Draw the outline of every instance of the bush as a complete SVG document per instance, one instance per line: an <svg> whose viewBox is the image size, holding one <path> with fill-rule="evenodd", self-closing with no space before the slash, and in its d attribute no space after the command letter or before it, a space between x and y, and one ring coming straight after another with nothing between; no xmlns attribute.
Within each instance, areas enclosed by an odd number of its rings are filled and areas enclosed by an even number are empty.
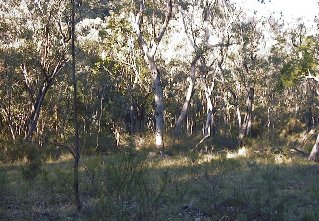
<svg viewBox="0 0 319 221"><path fill-rule="evenodd" d="M97 135L96 133L92 133L94 134L86 135L85 137L82 144L84 147L82 153L86 155L89 155L102 154L114 151L116 146L116 142L115 138L113 134L101 133L99 136L99 144L97 147Z"/></svg>
<svg viewBox="0 0 319 221"><path fill-rule="evenodd" d="M40 173L41 171L42 161L42 157L41 150L38 145L34 144L30 145L30 144L24 141L19 145L18 151L19 149L21 153L21 154L26 160L26 165L21 168L21 171L24 179L28 180L36 178Z"/></svg>

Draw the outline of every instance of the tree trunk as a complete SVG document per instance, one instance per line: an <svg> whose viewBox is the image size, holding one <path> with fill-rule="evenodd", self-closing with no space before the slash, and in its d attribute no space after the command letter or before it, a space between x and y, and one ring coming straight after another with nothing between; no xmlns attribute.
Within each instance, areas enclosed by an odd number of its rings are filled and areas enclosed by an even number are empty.
<svg viewBox="0 0 319 221"><path fill-rule="evenodd" d="M82 207L80 199L79 184L79 166L80 154L79 133L78 113L77 100L77 84L75 62L76 64L75 57L75 4L74 0L71 0L72 7L71 18L71 36L72 34L71 42L72 64L72 80L74 89L73 92L73 99L74 117L75 137L74 158L74 185L75 201L78 211L80 211Z"/></svg>
<svg viewBox="0 0 319 221"><path fill-rule="evenodd" d="M150 58L148 59L149 63L149 67L151 71L153 80L153 85L155 104L155 135L156 147L159 148L163 148L164 144L163 142L164 122L163 109L164 111L163 95L163 91L161 85L160 77L160 73L153 59Z"/></svg>
<svg viewBox="0 0 319 221"><path fill-rule="evenodd" d="M189 85L184 103L179 116L178 119L175 124L174 135L177 139L180 135L181 129L181 126L183 122L184 121L188 111L189 104L194 93L194 90L196 78L196 69L195 71L196 63L200 57L198 54L193 60L191 64L191 69L190 78L188 78L189 84Z"/></svg>
<svg viewBox="0 0 319 221"><path fill-rule="evenodd" d="M307 130L308 132L312 129L313 125L313 114L312 109L310 104L308 104L308 110L306 114L307 116Z"/></svg>
<svg viewBox="0 0 319 221"><path fill-rule="evenodd" d="M179 137L181 132L181 128L182 124L185 119L187 115L189 105L191 98L193 94L194 89L195 81L191 80L189 80L189 85L186 96L184 103L179 116L175 124L174 132L174 136L178 138Z"/></svg>
<svg viewBox="0 0 319 221"><path fill-rule="evenodd" d="M142 17L145 10L145 6L144 1L140 2L140 9L132 23L133 28L137 35L140 47L143 51L145 56L145 60L148 64L152 75L153 81L153 86L155 98L155 134L156 146L159 148L163 148L164 144L163 143L164 121L163 110L164 110L163 97L163 91L161 85L160 77L160 73L155 63L155 59L154 58L160 42L168 26L168 24L172 16L172 9L173 7L172 0L168 0L166 9L165 18L160 29L158 33L156 34L155 24L153 22L153 29L154 27L153 37L148 45L143 36L141 29L141 25L143 21Z"/></svg>
<svg viewBox="0 0 319 221"><path fill-rule="evenodd" d="M317 157L317 155L319 151L319 133L316 140L316 141L308 158L310 160L315 161Z"/></svg>
<svg viewBox="0 0 319 221"><path fill-rule="evenodd" d="M27 127L28 129L25 139L26 140L31 138L33 133L36 129L37 125L41 110L42 104L44 100L46 94L50 87L52 83L52 81L47 82L49 83L44 83L44 84L41 90L40 90L35 103L33 106L33 109L30 117L29 124Z"/></svg>
<svg viewBox="0 0 319 221"><path fill-rule="evenodd" d="M131 99L130 111L130 134L134 134L136 131L136 122L137 118L136 116L137 114L136 109L136 105L132 98Z"/></svg>
<svg viewBox="0 0 319 221"><path fill-rule="evenodd" d="M254 94L254 88L250 87L247 98L246 103L246 111L244 119L241 125L240 124L239 139L239 145L242 146L244 138L248 136L250 134L251 130L252 114L252 110Z"/></svg>
<svg viewBox="0 0 319 221"><path fill-rule="evenodd" d="M213 105L210 97L213 89L214 87L214 83L213 81L211 88L208 88L206 84L204 87L205 87L205 93L207 109L207 114L205 126L204 133L204 137L206 137L210 136L213 129L212 127L214 122L213 121Z"/></svg>
<svg viewBox="0 0 319 221"><path fill-rule="evenodd" d="M4 119L6 119L10 132L12 136L13 142L16 138L15 131L18 131L16 130L18 129L14 130L13 125L11 113L10 109L11 101L10 103L9 101L9 106L7 111L6 109L2 103L0 99L0 119L1 119L1 115L4 115L2 117ZM8 100L10 101L10 99ZM1 113L2 111L2 114Z"/></svg>
<svg viewBox="0 0 319 221"><path fill-rule="evenodd" d="M104 86L100 95L101 96L100 101L99 113L98 124L98 129L96 139L96 150L100 149L99 148L100 139L99 141L101 130L101 123L103 112L103 104L105 93L105 88Z"/></svg>
<svg viewBox="0 0 319 221"><path fill-rule="evenodd" d="M208 110L206 119L204 133L204 137L210 136L211 134L211 130L212 114L213 114L211 110Z"/></svg>
<svg viewBox="0 0 319 221"><path fill-rule="evenodd" d="M241 128L242 122L241 113L239 108L239 104L238 97L234 91L230 88L228 88L229 91L232 95L234 100L234 104L236 113L235 114L237 117L238 124L238 128Z"/></svg>

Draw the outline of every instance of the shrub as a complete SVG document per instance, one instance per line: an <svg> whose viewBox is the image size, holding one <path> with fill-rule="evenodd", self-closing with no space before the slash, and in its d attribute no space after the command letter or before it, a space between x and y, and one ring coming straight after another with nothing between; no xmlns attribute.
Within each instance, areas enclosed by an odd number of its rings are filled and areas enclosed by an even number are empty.
<svg viewBox="0 0 319 221"><path fill-rule="evenodd" d="M28 180L36 178L40 173L41 171L42 161L42 157L41 150L38 145L34 144L30 144L25 141L21 142L18 149L19 149L22 154L22 155L26 160L26 165L20 168L24 179Z"/></svg>

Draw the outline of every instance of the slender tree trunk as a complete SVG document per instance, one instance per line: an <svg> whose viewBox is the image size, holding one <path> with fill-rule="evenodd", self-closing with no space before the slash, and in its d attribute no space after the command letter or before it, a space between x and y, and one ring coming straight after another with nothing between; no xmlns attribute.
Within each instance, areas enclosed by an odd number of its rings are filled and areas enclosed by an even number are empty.
<svg viewBox="0 0 319 221"><path fill-rule="evenodd" d="M234 100L234 104L236 113L235 114L237 117L238 124L238 128L241 128L242 122L241 111L240 113L239 104L238 97L234 91L230 88L228 88L229 91L232 95Z"/></svg>
<svg viewBox="0 0 319 221"><path fill-rule="evenodd" d="M174 132L174 136L177 137L179 137L181 132L181 128L182 124L185 119L187 115L189 105L191 98L192 97L195 83L195 81L191 80L189 81L189 85L186 96L184 103L179 116L175 124Z"/></svg>
<svg viewBox="0 0 319 221"><path fill-rule="evenodd" d="M27 126L28 130L24 140L26 140L31 138L33 133L36 129L37 125L41 110L42 104L44 100L46 94L48 90L51 85L51 82L48 83L43 85L43 86L37 97L36 101L33 107L33 111L32 111L28 127Z"/></svg>
<svg viewBox="0 0 319 221"><path fill-rule="evenodd" d="M246 103L246 111L244 119L240 127L239 136L239 145L243 146L243 141L245 137L246 137L250 134L251 130L252 112L253 101L254 95L254 88L250 87L247 98Z"/></svg>
<svg viewBox="0 0 319 221"><path fill-rule="evenodd" d="M159 148L163 148L164 144L163 142L164 122L164 117L163 112L164 108L163 97L163 92L160 79L160 73L153 59L150 58L148 59L149 63L149 67L151 71L153 80L153 85L155 104L155 135L156 147Z"/></svg>
<svg viewBox="0 0 319 221"><path fill-rule="evenodd" d="M207 114L205 126L204 133L204 137L206 137L210 136L213 128L212 129L213 117L213 105L210 97L213 89L214 87L214 83L213 83L211 88L208 88L205 84L205 93L207 109Z"/></svg>
<svg viewBox="0 0 319 221"><path fill-rule="evenodd" d="M0 116L2 111L3 118L8 122L8 125L10 132L12 136L13 142L16 138L15 132L20 129L20 126L17 130L17 128L14 129L12 119L10 107L11 103L9 99L9 106L7 111L6 109L3 105L0 99Z"/></svg>
<svg viewBox="0 0 319 221"><path fill-rule="evenodd" d="M209 110L208 109L207 114L205 125L204 133L204 137L207 137L211 135L211 130L212 114L213 114L211 110Z"/></svg>
<svg viewBox="0 0 319 221"><path fill-rule="evenodd" d="M316 140L316 141L308 158L310 160L315 161L317 157L319 150L319 133Z"/></svg>
<svg viewBox="0 0 319 221"><path fill-rule="evenodd" d="M308 132L312 129L313 125L313 114L312 109L310 104L308 104L307 119L307 130Z"/></svg>
<svg viewBox="0 0 319 221"><path fill-rule="evenodd" d="M252 112L250 109L250 112L248 116L248 120L247 125L246 135L247 137L251 135L252 120Z"/></svg>
<svg viewBox="0 0 319 221"><path fill-rule="evenodd" d="M198 54L193 60L191 64L191 69L190 78L188 79L189 83L189 86L187 91L185 100L179 116L178 119L175 124L174 135L174 136L178 138L180 135L181 130L181 126L187 114L189 106L189 104L194 93L194 90L196 78L196 69L195 71L196 63L200 57Z"/></svg>
<svg viewBox="0 0 319 221"><path fill-rule="evenodd" d="M130 113L130 133L133 134L136 132L137 117L136 106L136 105L132 98L131 97Z"/></svg>
<svg viewBox="0 0 319 221"><path fill-rule="evenodd" d="M13 127L12 114L12 109L11 105L12 101L12 89L13 91L12 84L12 78L10 74L6 71L6 75L8 79L8 85L6 87L6 91L8 99L7 116L8 125L10 130L10 132L12 136L13 141L17 140L16 139L15 131ZM4 65L4 69L7 70L7 66L5 61ZM0 102L0 111L1 109L1 100ZM4 112L6 112L5 109ZM3 108L4 110L4 107Z"/></svg>
<svg viewBox="0 0 319 221"><path fill-rule="evenodd" d="M74 182L75 202L79 211L80 211L82 207L80 199L79 184L79 166L80 154L79 133L78 113L77 100L77 85L76 72L75 61L76 63L75 56L75 4L75 0L71 0L72 7L71 20L71 33L72 37L71 39L72 67L72 71L73 93L73 99L74 117L75 137L74 158Z"/></svg>
<svg viewBox="0 0 319 221"><path fill-rule="evenodd" d="M105 93L105 88L103 87L100 100L100 105L99 110L100 108L99 112L100 112L98 120L98 128L96 140L96 151L99 147L99 138L101 131L101 121L103 113L103 104Z"/></svg>
<svg viewBox="0 0 319 221"><path fill-rule="evenodd" d="M239 108L238 101L236 105L235 104L237 118L238 122L238 128L240 128L242 124L242 122L241 113Z"/></svg>
<svg viewBox="0 0 319 221"><path fill-rule="evenodd" d="M173 7L172 0L167 0L167 5L166 9L165 18L160 29L158 33L156 33L155 23L153 23L153 37L149 45L145 40L141 30L141 25L143 21L142 17L145 10L145 2L143 1L140 2L140 9L132 23L133 28L137 35L139 44L144 53L145 57L144 57L149 66L153 80L153 86L155 98L155 135L156 145L159 149L164 147L163 139L164 127L164 119L163 112L164 108L163 99L163 92L160 79L160 73L155 63L155 59L154 58L160 42L168 26L170 20L172 16L172 9Z"/></svg>

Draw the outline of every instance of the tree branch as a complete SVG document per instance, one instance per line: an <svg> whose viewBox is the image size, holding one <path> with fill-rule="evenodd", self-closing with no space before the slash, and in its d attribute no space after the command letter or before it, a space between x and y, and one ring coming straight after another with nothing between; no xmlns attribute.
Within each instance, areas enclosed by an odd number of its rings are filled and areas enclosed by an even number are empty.
<svg viewBox="0 0 319 221"><path fill-rule="evenodd" d="M27 68L26 70L26 65L23 63L21 66L21 68L24 80L24 84L30 96L31 100L34 103L35 102L34 93L30 84L28 77Z"/></svg>
<svg viewBox="0 0 319 221"><path fill-rule="evenodd" d="M172 16L172 0L168 0L167 5L167 11L164 22L158 35L156 39L157 43L158 44L161 40L167 28L169 22Z"/></svg>
<svg viewBox="0 0 319 221"><path fill-rule="evenodd" d="M310 75L304 77L307 79L312 79L316 81L318 84L319 82L319 77L314 76ZM310 74L310 73L309 72L309 74Z"/></svg>
<svg viewBox="0 0 319 221"><path fill-rule="evenodd" d="M132 19L131 23L132 25L133 31L137 34L138 38L138 42L140 46L145 54L146 55L148 55L148 47L146 42L144 38L143 37L140 26L141 26L142 19L144 8L144 3L141 3L139 12L138 12L136 16L132 13L131 15Z"/></svg>

